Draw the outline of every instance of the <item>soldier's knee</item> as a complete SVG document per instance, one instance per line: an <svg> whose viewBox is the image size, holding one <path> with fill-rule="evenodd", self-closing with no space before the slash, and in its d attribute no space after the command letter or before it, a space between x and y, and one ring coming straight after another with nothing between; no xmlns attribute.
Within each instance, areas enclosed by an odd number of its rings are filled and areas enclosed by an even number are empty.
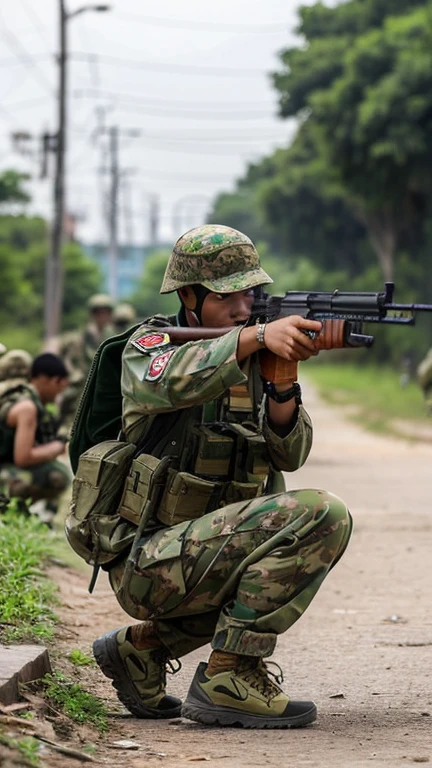
<svg viewBox="0 0 432 768"><path fill-rule="evenodd" d="M69 485L70 481L69 477L67 473L56 469L57 470L53 470L49 473L48 480L49 487L54 490L60 492L66 489Z"/></svg>

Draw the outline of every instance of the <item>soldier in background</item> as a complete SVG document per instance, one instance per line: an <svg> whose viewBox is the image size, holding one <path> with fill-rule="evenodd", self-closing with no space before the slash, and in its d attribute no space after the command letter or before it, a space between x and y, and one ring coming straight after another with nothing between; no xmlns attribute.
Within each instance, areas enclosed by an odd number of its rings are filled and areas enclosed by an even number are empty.
<svg viewBox="0 0 432 768"><path fill-rule="evenodd" d="M136 323L136 313L134 308L129 303L120 303L115 308L113 314L113 322L115 333L118 334L122 333L132 326Z"/></svg>
<svg viewBox="0 0 432 768"><path fill-rule="evenodd" d="M30 376L32 361L32 357L26 350L20 349L14 349L7 351L0 357L0 382L9 382L17 380L18 382L27 381Z"/></svg>
<svg viewBox="0 0 432 768"><path fill-rule="evenodd" d="M417 381L423 392L426 409L429 415L432 416L432 347L427 353L425 357L419 365L417 369Z"/></svg>
<svg viewBox="0 0 432 768"><path fill-rule="evenodd" d="M65 452L65 441L58 439L54 421L46 406L54 401L67 384L67 371L63 362L58 356L51 353L44 353L36 357L28 368L22 350L11 350L0 362L0 375L3 379L0 384L0 484L2 492L11 497L29 498L33 501L44 499L48 501L47 506L51 519L57 510L58 498L70 483L69 469L56 458ZM14 366L10 362L13 352L15 356ZM9 366L3 363L9 354Z"/></svg>
<svg viewBox="0 0 432 768"><path fill-rule="evenodd" d="M69 383L59 399L59 417L62 428L66 434L70 431L84 385L96 351L101 342L115 333L113 325L113 312L114 304L110 296L103 294L98 294L91 297L88 302L89 322L83 331L65 333L61 338L58 351L64 361L68 371Z"/></svg>

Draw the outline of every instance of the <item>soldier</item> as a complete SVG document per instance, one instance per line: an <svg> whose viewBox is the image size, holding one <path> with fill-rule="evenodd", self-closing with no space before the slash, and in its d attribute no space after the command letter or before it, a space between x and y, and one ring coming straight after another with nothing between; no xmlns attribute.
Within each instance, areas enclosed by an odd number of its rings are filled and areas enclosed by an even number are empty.
<svg viewBox="0 0 432 768"><path fill-rule="evenodd" d="M31 500L47 499L51 513L56 513L58 498L70 482L69 472L64 464L56 460L65 450L65 442L57 439L52 416L46 409L47 404L52 403L67 384L67 373L63 360L49 352L35 357L29 372L30 382L22 375L26 369L13 369L13 376L0 383L0 482L7 495L33 499ZM4 361L4 357L0 362L0 370ZM4 370L0 372L4 377Z"/></svg>
<svg viewBox="0 0 432 768"><path fill-rule="evenodd" d="M423 392L426 409L429 415L432 415L432 347L417 368L417 381Z"/></svg>
<svg viewBox="0 0 432 768"><path fill-rule="evenodd" d="M26 350L18 349L13 349L4 353L0 360L0 382L18 379L20 381L29 379L32 362L32 357Z"/></svg>
<svg viewBox="0 0 432 768"><path fill-rule="evenodd" d="M127 518L135 510L144 510L132 550L108 568L111 586L122 608L141 623L110 632L93 642L94 655L102 671L111 679L120 699L137 718L169 718L181 714L200 723L265 728L299 727L316 720L316 707L312 701L291 701L264 660L273 653L278 636L290 628L305 611L327 575L347 547L353 522L343 501L324 490L286 491L281 471L294 471L305 462L312 444L312 425L302 402L296 364L316 354L313 340L303 332L319 332L322 323L294 316L248 326L256 287L273 282L261 267L257 251L248 236L226 226L206 225L190 230L176 242L165 273L161 293L177 291L182 305L177 318L154 317L131 335L122 357L123 431L126 440L143 445L142 472L126 483L120 514ZM180 700L166 693L166 664L210 642L212 649L208 663L199 663L182 708ZM158 327L171 325L232 328L225 336L177 345ZM284 375L263 381L257 361L263 350ZM166 476L159 493L149 492L151 472L162 465Z"/></svg>
<svg viewBox="0 0 432 768"><path fill-rule="evenodd" d="M59 347L59 354L65 362L68 372L69 382L67 387L59 399L59 415L63 430L68 434L73 422L82 391L97 348L103 340L115 333L112 323L113 315L113 302L110 296L103 294L98 294L91 297L88 302L88 308L91 319L82 332L69 332L62 336Z"/></svg>
<svg viewBox="0 0 432 768"><path fill-rule="evenodd" d="M118 334L122 333L132 326L136 321L136 313L134 308L129 303L120 303L115 308L113 314L113 322L115 333Z"/></svg>

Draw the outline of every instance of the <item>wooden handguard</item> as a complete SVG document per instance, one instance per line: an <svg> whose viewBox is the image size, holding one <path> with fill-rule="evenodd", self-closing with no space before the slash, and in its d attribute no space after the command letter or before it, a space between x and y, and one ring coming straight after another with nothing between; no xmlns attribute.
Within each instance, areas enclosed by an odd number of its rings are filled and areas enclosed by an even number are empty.
<svg viewBox="0 0 432 768"><path fill-rule="evenodd" d="M258 352L259 358L259 364L261 376L267 381L272 382L279 386L289 387L293 382L297 381L298 367L298 362L288 362L283 358L276 355L268 349L263 349Z"/></svg>
<svg viewBox="0 0 432 768"><path fill-rule="evenodd" d="M258 352L260 369L261 376L267 381L272 382L279 386L285 386L289 387L293 382L297 381L298 363L290 362L276 355L268 349L263 349ZM315 346L317 350L328 350L344 347L344 334L345 320L341 319L323 321L322 329L315 340Z"/></svg>
<svg viewBox="0 0 432 768"><path fill-rule="evenodd" d="M321 350L329 350L344 347L344 337L345 319L335 319L333 320L324 320L323 323L322 329L316 339L315 342L316 349Z"/></svg>

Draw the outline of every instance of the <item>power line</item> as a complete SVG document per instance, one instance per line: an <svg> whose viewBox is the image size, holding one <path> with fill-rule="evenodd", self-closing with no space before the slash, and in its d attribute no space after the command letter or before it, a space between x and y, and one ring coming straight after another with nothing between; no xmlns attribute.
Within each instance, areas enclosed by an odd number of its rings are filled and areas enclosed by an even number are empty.
<svg viewBox="0 0 432 768"><path fill-rule="evenodd" d="M54 54L51 51L51 44L48 40L46 36L46 29L39 18L31 4L26 0L20 0L24 5L25 12L37 30L40 38L49 52L50 56L54 58Z"/></svg>
<svg viewBox="0 0 432 768"><path fill-rule="evenodd" d="M14 52L16 56L26 67L30 69L33 75L50 95L54 94L54 90L51 84L37 66L35 56L30 55L13 32L7 28L2 17L3 31L2 29L3 35L9 48Z"/></svg>
<svg viewBox="0 0 432 768"><path fill-rule="evenodd" d="M232 31L257 34L261 32L270 33L280 32L283 26L289 27L287 22L277 22L252 25L247 24L243 25L229 23L213 22L203 22L195 20L190 20L172 19L156 17L143 16L131 13L120 13L116 12L116 18L128 20L133 20L151 26L158 26L167 27L175 29L199 29L212 30L223 29L228 31Z"/></svg>
<svg viewBox="0 0 432 768"><path fill-rule="evenodd" d="M245 135L245 133L224 135L220 133L212 135L203 135L202 131L198 132L191 132L188 134L171 134L173 135L159 133L155 134L145 132L139 128L134 129L133 137L151 141L155 141L161 144L187 144L191 143L194 146L204 143L219 144L223 145L226 142L238 142L240 146L244 146L245 142L255 143L259 143L263 141L277 141L283 138L279 135L273 134L261 135L257 137ZM74 127L74 134L86 133L86 128Z"/></svg>
<svg viewBox="0 0 432 768"><path fill-rule="evenodd" d="M116 108L120 110L138 112L149 116L162 117L168 117L172 116L182 119L207 120L231 120L235 121L268 120L270 116L264 110L259 112L231 112L194 110L182 110L174 106L171 106L169 102L159 102L165 106L162 106L154 108L148 105L145 100L136 99L124 97L120 94L117 98L112 91L111 95L116 101ZM93 89L85 89L80 92L85 96L93 99L97 92L92 93ZM105 91L106 95L110 93Z"/></svg>
<svg viewBox="0 0 432 768"><path fill-rule="evenodd" d="M83 95L91 94L96 90L101 95L107 97L119 97L126 100L130 100L136 103L143 103L149 106L163 107L165 105L175 108L192 109L204 109L214 110L214 114L223 109L240 108L255 109L260 106L265 107L270 106L270 102L259 102L255 101L247 102L232 101L222 102L203 102L202 100L190 102L186 102L182 100L163 99L140 97L133 93L125 91L100 90L86 87L87 88L74 89L74 95L78 96Z"/></svg>
<svg viewBox="0 0 432 768"><path fill-rule="evenodd" d="M149 72L160 72L170 74L185 74L205 76L234 77L253 77L266 75L265 70L257 69L224 68L206 67L178 64L172 65L155 62L138 61L133 59L127 59L105 55L100 55L100 58L110 64L131 67L135 69L144 69ZM76 51L71 53L70 57L79 61L88 61L94 54Z"/></svg>

